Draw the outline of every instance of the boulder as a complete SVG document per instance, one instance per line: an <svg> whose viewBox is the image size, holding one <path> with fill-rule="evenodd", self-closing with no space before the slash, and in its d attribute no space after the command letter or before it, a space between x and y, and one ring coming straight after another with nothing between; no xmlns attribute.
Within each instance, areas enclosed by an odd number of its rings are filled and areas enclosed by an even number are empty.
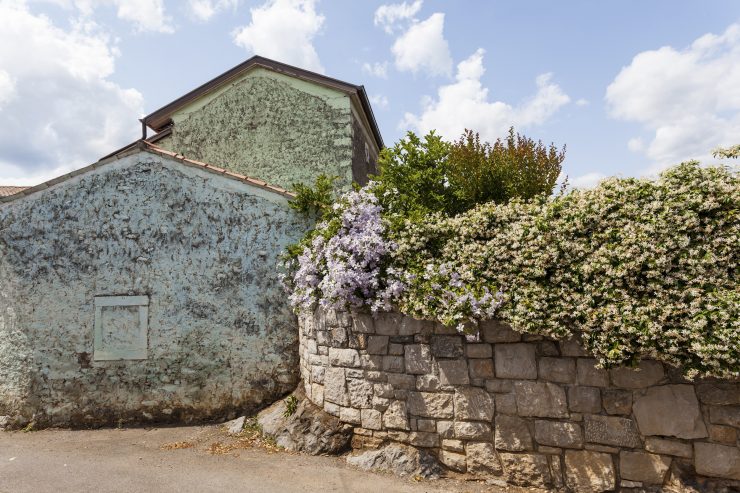
<svg viewBox="0 0 740 493"><path fill-rule="evenodd" d="M438 478L442 471L441 467L434 455L424 450L396 443L391 443L380 449L364 451L358 454L348 456L346 460L348 464L369 471L380 471L389 472L401 476L419 476L430 479Z"/></svg>
<svg viewBox="0 0 740 493"><path fill-rule="evenodd" d="M245 415L225 423L224 424L227 430L228 434L233 435L237 435L243 431L244 425L246 419Z"/></svg>
<svg viewBox="0 0 740 493"><path fill-rule="evenodd" d="M634 414L638 425L643 435L673 436L678 438L691 439L708 437L707 429L701 415L697 398L692 385L666 385L648 389L644 395L636 399L633 408Z"/></svg>

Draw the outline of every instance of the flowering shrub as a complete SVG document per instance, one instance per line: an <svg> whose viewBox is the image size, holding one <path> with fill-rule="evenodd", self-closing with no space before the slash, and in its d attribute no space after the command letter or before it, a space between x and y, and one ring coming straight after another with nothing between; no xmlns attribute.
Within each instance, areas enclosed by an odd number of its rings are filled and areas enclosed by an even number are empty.
<svg viewBox="0 0 740 493"><path fill-rule="evenodd" d="M428 319L463 328L468 321L496 317L508 321L517 330L561 339L580 332L585 345L604 366L635 364L641 357L653 357L684 368L687 375L740 376L740 178L737 172L724 167L701 167L692 161L670 169L656 181L637 179L608 179L592 190L577 190L564 195L530 201L514 200L505 205L486 203L453 218L438 212L421 220L400 218L392 209L393 194L378 194L372 186L345 196L306 246L295 268L293 300L296 306L367 307L373 310L397 309L416 318Z"/></svg>

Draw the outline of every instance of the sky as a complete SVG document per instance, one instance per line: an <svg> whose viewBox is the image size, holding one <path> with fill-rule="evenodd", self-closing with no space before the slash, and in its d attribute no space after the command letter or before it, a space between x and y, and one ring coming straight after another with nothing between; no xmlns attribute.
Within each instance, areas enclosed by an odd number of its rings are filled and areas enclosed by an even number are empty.
<svg viewBox="0 0 740 493"><path fill-rule="evenodd" d="M386 145L391 145L410 131L425 133L432 129L452 140L469 127L491 142L511 128L535 139L568 147L562 169L573 186L592 186L603 176L653 176L665 167L691 158L712 162L711 149L740 143L740 0L574 0L554 2L549 0L411 0L406 2L335 0L0 0L0 185L33 185L86 165L141 136L138 119L256 54L365 86Z"/></svg>

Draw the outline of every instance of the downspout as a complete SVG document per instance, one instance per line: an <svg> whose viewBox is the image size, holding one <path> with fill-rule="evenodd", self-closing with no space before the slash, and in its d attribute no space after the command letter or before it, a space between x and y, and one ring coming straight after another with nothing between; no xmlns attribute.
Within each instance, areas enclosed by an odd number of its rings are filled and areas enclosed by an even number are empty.
<svg viewBox="0 0 740 493"><path fill-rule="evenodd" d="M142 139L140 140L146 140L147 138L147 129L146 118L141 118L140 121L142 125Z"/></svg>

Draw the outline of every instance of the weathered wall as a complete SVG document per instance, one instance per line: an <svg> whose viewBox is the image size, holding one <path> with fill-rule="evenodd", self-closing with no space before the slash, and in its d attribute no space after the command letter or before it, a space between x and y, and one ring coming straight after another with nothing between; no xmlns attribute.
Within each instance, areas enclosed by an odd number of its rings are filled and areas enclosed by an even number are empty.
<svg viewBox="0 0 740 493"><path fill-rule="evenodd" d="M352 172L353 180L363 186L367 184L369 175L373 175L377 174L377 161L378 155L375 147L372 143L371 137L366 132L357 115L352 111Z"/></svg>
<svg viewBox="0 0 740 493"><path fill-rule="evenodd" d="M317 176L323 174L340 176L340 184L347 185L352 181L352 142L353 132L350 99L345 93L258 67L238 81L194 102L176 113L171 137L156 144L169 150L183 154L187 157L209 163L289 189L297 182L313 184Z"/></svg>
<svg viewBox="0 0 740 493"><path fill-rule="evenodd" d="M681 481L695 482L700 491L717 491L727 485L740 487L740 449L737 442L740 425L740 383L714 381L686 382L676 370L646 359L638 371L627 369L598 370L593 361L576 341L558 342L520 334L496 321L481 325L481 341L471 342L441 325L414 320L397 314L366 315L320 311L300 319L301 371L308 397L327 412L355 426L354 448L375 447L392 440L432 450L449 469L476 476L502 478L514 484L561 487L580 492L650 487Z"/></svg>
<svg viewBox="0 0 740 493"><path fill-rule="evenodd" d="M10 416L15 426L34 420L40 425L69 425L78 426L155 421L189 422L226 417L269 403L294 388L298 381L297 329L277 277L278 257L287 244L296 240L307 227L303 220L287 207L287 200L279 195L142 151L76 177L44 191L0 206L0 416ZM94 297L105 295L148 296L148 359L96 362L93 347ZM113 319L112 328L126 320Z"/></svg>

